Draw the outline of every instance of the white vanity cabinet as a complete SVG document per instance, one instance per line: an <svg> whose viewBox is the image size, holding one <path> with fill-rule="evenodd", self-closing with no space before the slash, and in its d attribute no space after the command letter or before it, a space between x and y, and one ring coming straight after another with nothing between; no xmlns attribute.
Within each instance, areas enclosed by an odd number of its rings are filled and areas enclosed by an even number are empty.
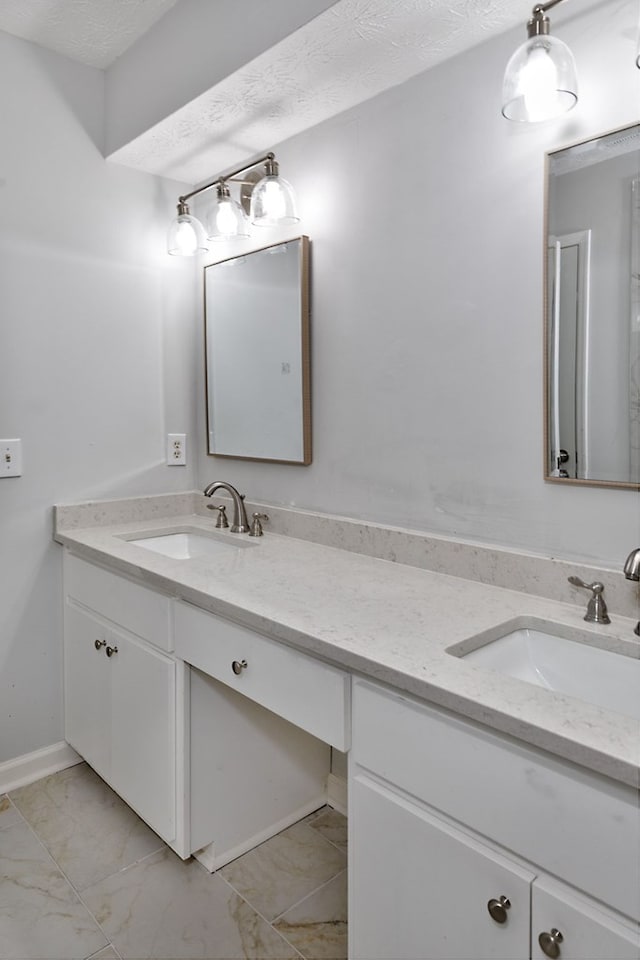
<svg viewBox="0 0 640 960"><path fill-rule="evenodd" d="M359 680L354 684L353 733L349 788L350 960L474 960L558 957L562 960L637 960L640 956L637 922L640 909L638 792L575 768L441 711Z"/></svg>
<svg viewBox="0 0 640 960"><path fill-rule="evenodd" d="M176 662L170 654L170 599L67 554L64 565L65 599L64 685L65 689L65 737L70 744L161 837L171 844L176 838Z"/></svg>

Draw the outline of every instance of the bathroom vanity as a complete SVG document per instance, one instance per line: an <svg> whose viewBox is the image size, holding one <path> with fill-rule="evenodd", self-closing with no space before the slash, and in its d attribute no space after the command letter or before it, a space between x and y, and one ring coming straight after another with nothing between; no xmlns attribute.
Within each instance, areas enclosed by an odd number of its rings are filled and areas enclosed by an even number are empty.
<svg viewBox="0 0 640 960"><path fill-rule="evenodd" d="M59 509L56 539L65 546L65 711L67 740L182 858L194 853L213 870L325 803L331 746L349 754L349 935L351 960L472 960L559 957L569 960L637 960L640 956L640 819L638 807L640 720L474 666L460 654L494 638L505 624L545 621L585 644L606 645L623 656L639 657L630 620L618 617L605 630L584 624L581 608L272 533L249 546L216 531L194 494L192 511L178 498L162 513L162 504ZM210 555L182 559L144 548L144 540L187 532L218 543Z"/></svg>

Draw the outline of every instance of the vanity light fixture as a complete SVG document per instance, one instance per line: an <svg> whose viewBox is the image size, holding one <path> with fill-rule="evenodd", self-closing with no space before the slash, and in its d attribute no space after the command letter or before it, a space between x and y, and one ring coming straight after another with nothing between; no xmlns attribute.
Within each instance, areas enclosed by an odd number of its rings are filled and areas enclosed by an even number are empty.
<svg viewBox="0 0 640 960"><path fill-rule="evenodd" d="M560 40L550 35L550 22L545 13L562 0L549 0L533 7L532 16L527 25L528 39L514 53L508 63L504 77L502 114L508 119L523 122L537 122L554 118L570 110L577 102L577 82L574 58L568 46Z"/></svg>
<svg viewBox="0 0 640 960"><path fill-rule="evenodd" d="M289 183L280 176L278 164L272 152L223 176L219 176L189 193L179 197L177 206L178 214L169 228L167 249L170 255L191 256L208 250L207 239L215 241L226 241L249 237L249 220L241 204L231 197L228 183L239 183L243 185L243 198L250 196L250 218L253 225L270 227L294 224L300 220L297 214L293 189ZM186 201L214 187L216 188L216 198L208 219L210 229L206 232L199 220L191 215ZM240 175L262 164L265 165L264 176L257 181L240 178Z"/></svg>

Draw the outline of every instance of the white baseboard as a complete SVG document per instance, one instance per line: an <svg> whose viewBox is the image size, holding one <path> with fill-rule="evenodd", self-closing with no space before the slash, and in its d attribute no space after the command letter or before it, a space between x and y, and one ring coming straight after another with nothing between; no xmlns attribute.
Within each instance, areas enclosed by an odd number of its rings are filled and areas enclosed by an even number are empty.
<svg viewBox="0 0 640 960"><path fill-rule="evenodd" d="M329 773L327 783L327 804L347 817L348 811L347 809L348 803L347 780L332 773Z"/></svg>
<svg viewBox="0 0 640 960"><path fill-rule="evenodd" d="M0 794L6 793L79 763L82 759L64 740L52 745L15 758L11 760L0 763Z"/></svg>

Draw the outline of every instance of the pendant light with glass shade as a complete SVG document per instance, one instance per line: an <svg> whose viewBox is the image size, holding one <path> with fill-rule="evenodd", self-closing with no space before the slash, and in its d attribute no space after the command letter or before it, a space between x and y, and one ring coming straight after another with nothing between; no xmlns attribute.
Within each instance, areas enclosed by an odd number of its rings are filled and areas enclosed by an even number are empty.
<svg viewBox="0 0 640 960"><path fill-rule="evenodd" d="M574 58L567 45L550 34L550 22L545 12L563 0L548 0L547 3L535 5L527 25L528 39L515 52L508 63L504 77L502 114L508 119L523 122L538 122L558 117L572 108L577 102L577 82Z"/></svg>
<svg viewBox="0 0 640 960"><path fill-rule="evenodd" d="M226 241L250 237L248 219L240 204L231 197L228 185L224 180L219 180L216 186L216 200L211 210L209 222L208 239L215 241Z"/></svg>
<svg viewBox="0 0 640 960"><path fill-rule="evenodd" d="M268 154L229 173L218 177L178 199L178 214L169 228L167 248L169 255L194 256L199 253L208 251L207 238L212 241L232 241L250 237L249 220L242 205L232 198L228 184L233 182L243 184L243 198L246 203L250 191L250 219L255 226L274 227L287 226L299 222L293 188L284 178L280 177L278 164L273 153ZM198 219L191 215L187 200L216 187L216 198L208 218L209 228L207 232ZM265 165L264 176L254 184L253 180L239 179L239 175L261 164Z"/></svg>
<svg viewBox="0 0 640 960"><path fill-rule="evenodd" d="M291 184L279 175L279 166L272 154L265 164L265 176L257 182L251 194L250 215L251 223L256 226L265 227L294 224L300 221L296 211L295 198Z"/></svg>
<svg viewBox="0 0 640 960"><path fill-rule="evenodd" d="M206 234L204 228L198 219L190 214L189 207L185 199L180 197L177 207L177 215L170 225L167 238L167 251L170 255L186 257L194 256L199 253L207 252L208 248Z"/></svg>

